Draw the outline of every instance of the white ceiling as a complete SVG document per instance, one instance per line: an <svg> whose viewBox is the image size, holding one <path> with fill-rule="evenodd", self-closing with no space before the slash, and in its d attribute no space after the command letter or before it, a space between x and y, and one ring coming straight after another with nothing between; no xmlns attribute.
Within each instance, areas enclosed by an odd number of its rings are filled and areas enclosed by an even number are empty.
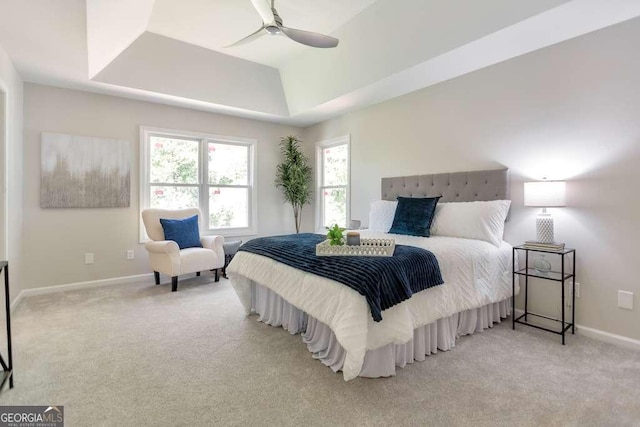
<svg viewBox="0 0 640 427"><path fill-rule="evenodd" d="M0 0L0 44L9 54L25 81L79 89L303 126L358 108L398 96L630 19L640 16L640 0L538 0L534 1L485 0L276 0L276 7L286 26L329 34L341 39L336 49L315 49L299 45L282 37L264 37L246 46L226 49L222 47L256 30L262 22L248 0Z"/></svg>

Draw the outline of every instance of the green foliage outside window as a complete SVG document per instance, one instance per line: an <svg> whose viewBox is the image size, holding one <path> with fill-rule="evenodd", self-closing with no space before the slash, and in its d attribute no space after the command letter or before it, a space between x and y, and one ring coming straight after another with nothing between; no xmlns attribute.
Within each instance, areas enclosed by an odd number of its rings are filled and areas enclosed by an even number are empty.
<svg viewBox="0 0 640 427"><path fill-rule="evenodd" d="M323 175L322 186L334 186L334 188L323 188L323 225L327 227L337 223L341 226L346 226L347 193L348 177L348 145L344 144L342 145L334 146L323 148L322 153L322 159Z"/></svg>
<svg viewBox="0 0 640 427"><path fill-rule="evenodd" d="M248 146L210 142L206 142L203 146L207 152L205 158L208 163L208 176L204 187L199 181L199 164L201 145L200 141L167 137L152 136L150 143L150 203L152 207L178 209L200 206L200 190L208 191L209 219L209 228L248 227L248 203L249 193L248 188L229 188L228 185L249 186L249 150Z"/></svg>

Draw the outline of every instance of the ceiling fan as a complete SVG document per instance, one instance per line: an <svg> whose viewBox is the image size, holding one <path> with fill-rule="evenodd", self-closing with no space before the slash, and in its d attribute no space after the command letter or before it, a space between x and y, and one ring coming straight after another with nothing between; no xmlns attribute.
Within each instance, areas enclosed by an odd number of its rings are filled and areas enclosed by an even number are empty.
<svg viewBox="0 0 640 427"><path fill-rule="evenodd" d="M283 35L299 43L309 46L319 48L332 48L338 46L339 40L333 37L321 34L290 28L283 26L282 18L278 14L274 6L274 0L271 0L271 6L269 7L268 0L251 0L253 5L263 20L263 24L261 28L248 36L226 47L234 47L248 43L266 34L271 35Z"/></svg>

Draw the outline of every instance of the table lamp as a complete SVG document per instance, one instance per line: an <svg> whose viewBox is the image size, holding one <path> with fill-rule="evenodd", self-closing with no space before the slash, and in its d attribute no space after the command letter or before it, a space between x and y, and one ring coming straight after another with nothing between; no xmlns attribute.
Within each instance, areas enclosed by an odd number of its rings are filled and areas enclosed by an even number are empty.
<svg viewBox="0 0 640 427"><path fill-rule="evenodd" d="M536 240L541 243L554 243L554 228L553 217L547 212L547 208L552 207L564 207L566 202L566 182L562 181L538 181L534 182L525 182L524 187L524 206L541 207L542 211L538 216L536 220Z"/></svg>

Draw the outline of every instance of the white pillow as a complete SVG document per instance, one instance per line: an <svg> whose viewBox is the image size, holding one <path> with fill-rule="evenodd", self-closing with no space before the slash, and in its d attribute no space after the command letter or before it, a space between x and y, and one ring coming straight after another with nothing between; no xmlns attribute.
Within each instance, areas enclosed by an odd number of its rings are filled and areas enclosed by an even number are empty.
<svg viewBox="0 0 640 427"><path fill-rule="evenodd" d="M392 226L398 201L389 201L381 200L372 202L370 206L369 221L369 230L379 232L387 233Z"/></svg>
<svg viewBox="0 0 640 427"><path fill-rule="evenodd" d="M492 201L460 202L441 203L437 205L431 228L431 235L447 236L481 240L500 246L503 238L504 226L511 202L510 200L496 200Z"/></svg>

